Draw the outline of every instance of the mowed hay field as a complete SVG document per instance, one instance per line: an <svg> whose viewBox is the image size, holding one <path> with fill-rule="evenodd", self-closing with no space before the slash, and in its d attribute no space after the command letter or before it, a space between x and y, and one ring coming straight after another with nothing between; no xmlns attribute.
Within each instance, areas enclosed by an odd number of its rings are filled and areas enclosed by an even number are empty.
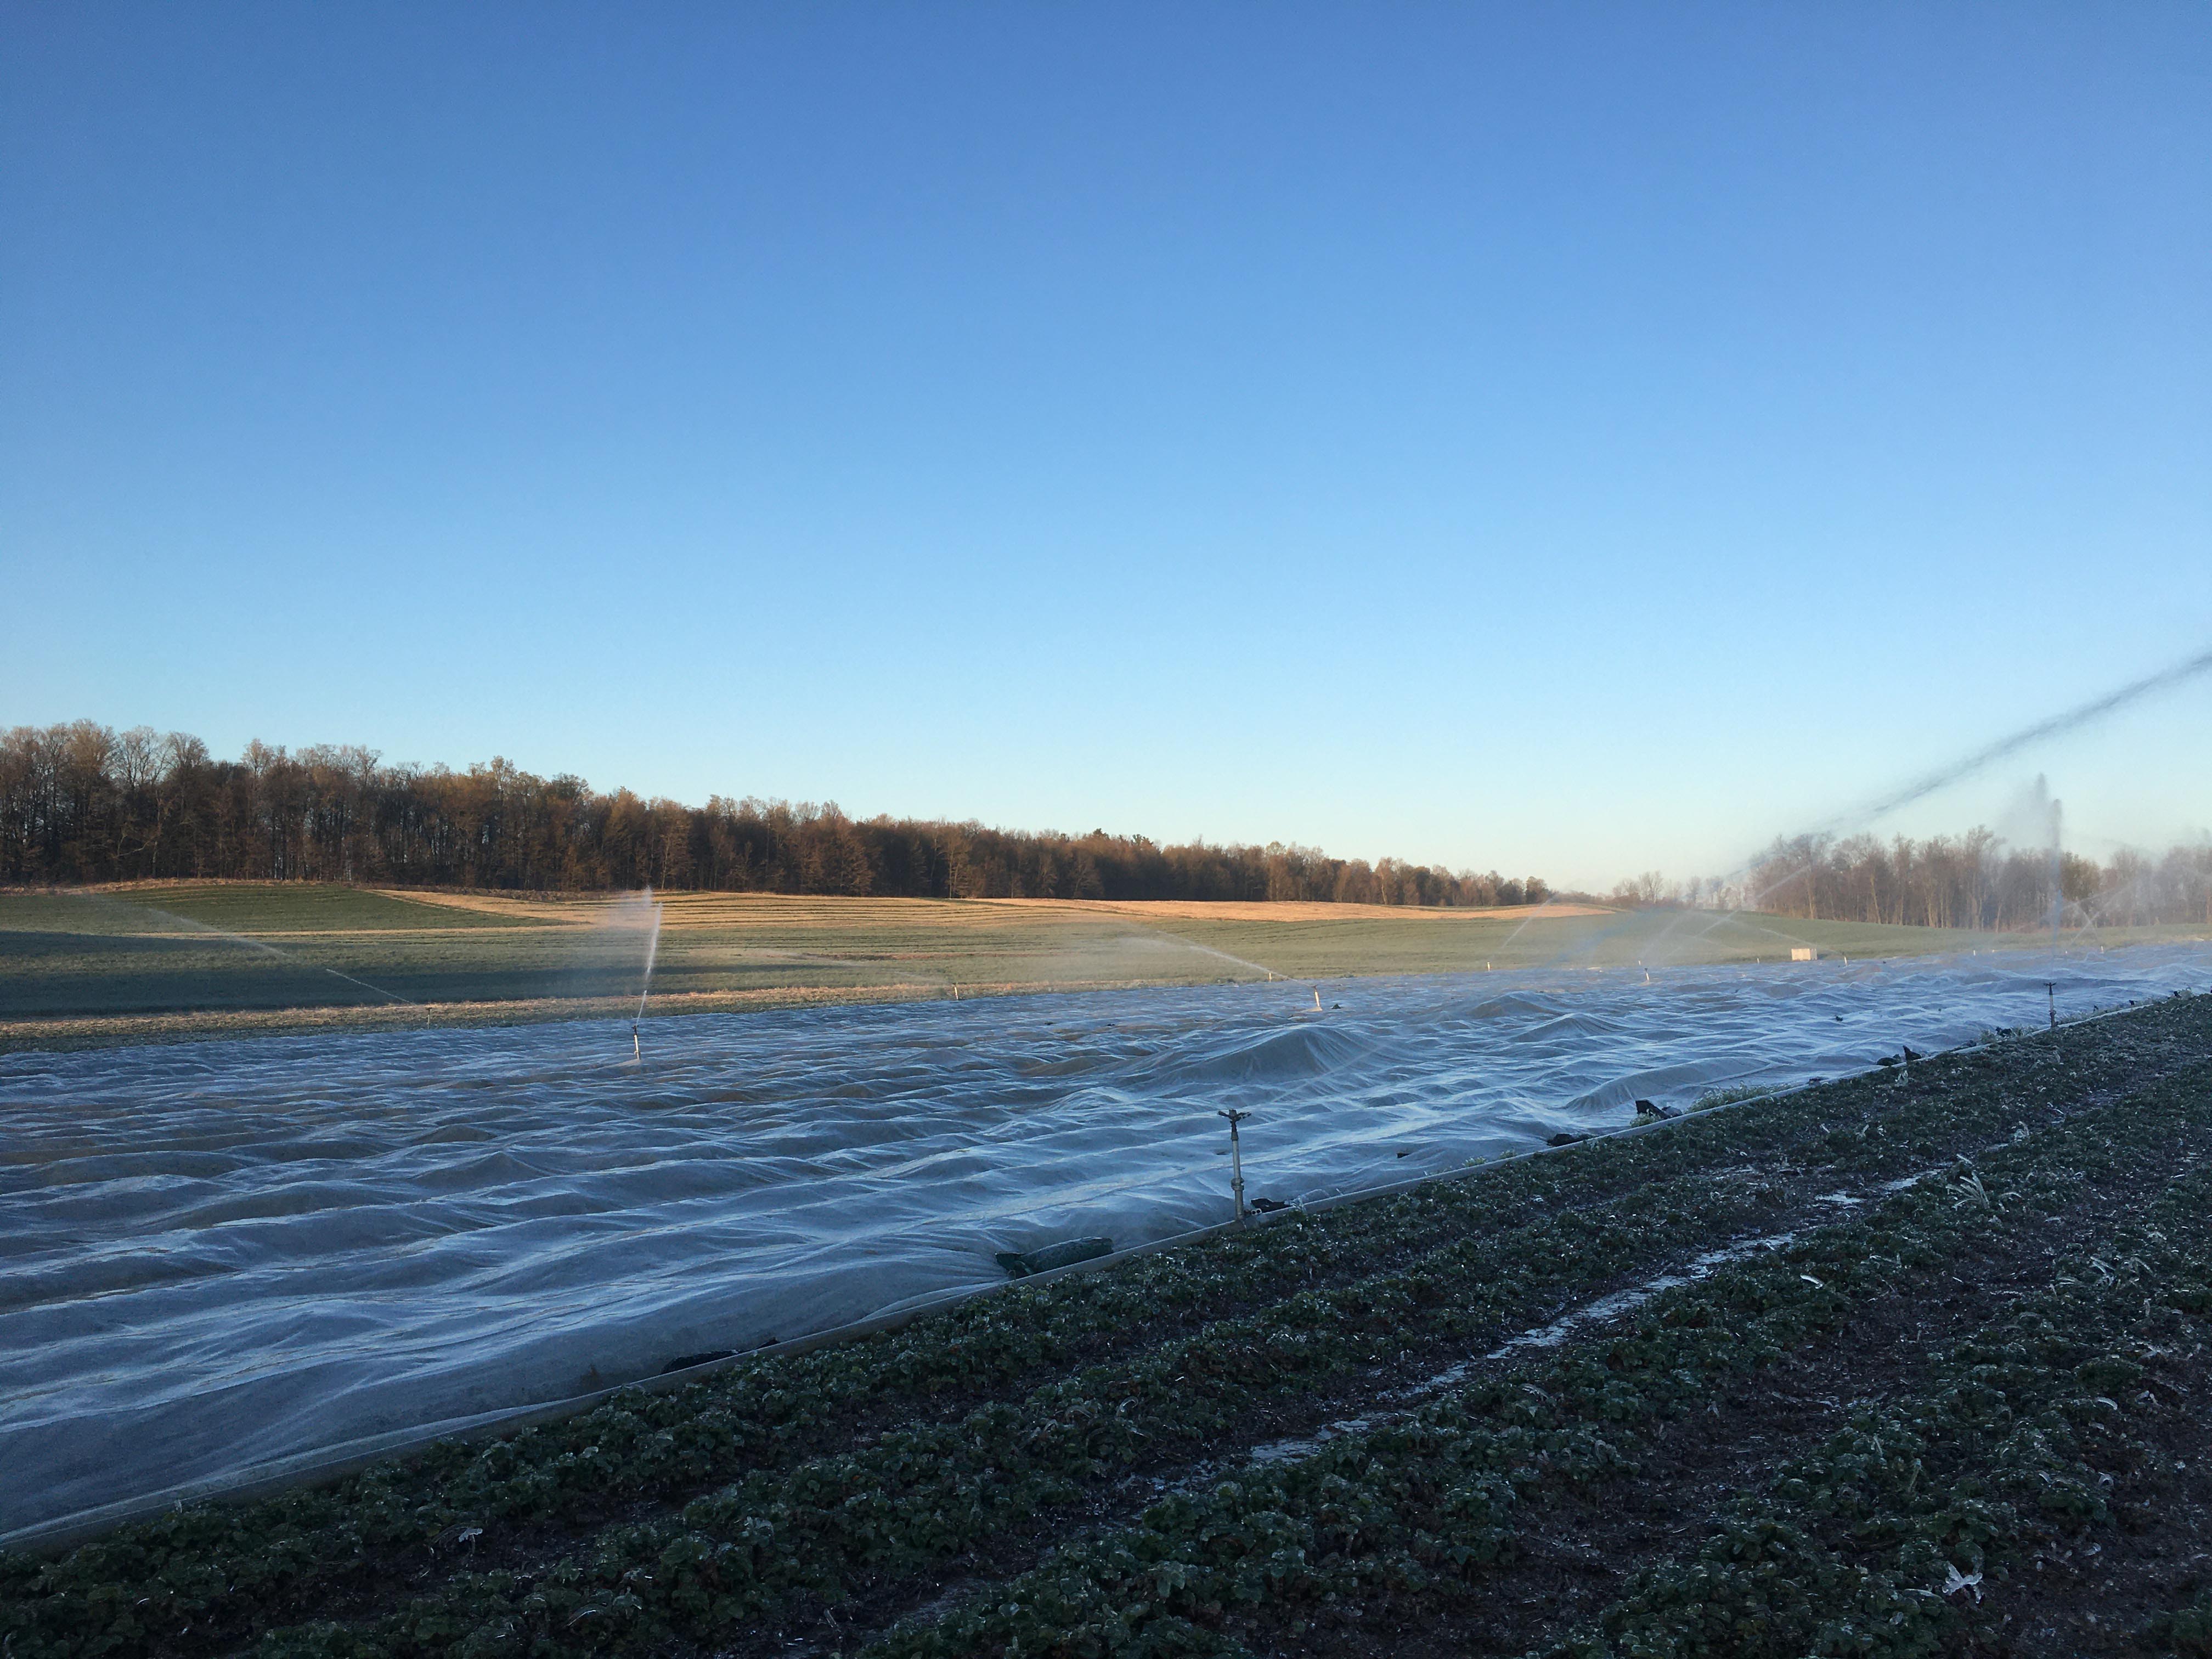
<svg viewBox="0 0 2212 1659"><path fill-rule="evenodd" d="M1300 979L1514 968L1782 961L1798 943L1849 956L1910 954L2033 939L1778 918L1562 905L1492 912L1342 905L896 899L681 893L664 896L650 1008L654 1014L813 1002L917 999L1287 976ZM0 893L0 1050L320 1026L498 1022L627 1012L643 983L646 909L637 898L377 890L310 884L153 884L79 891Z"/></svg>

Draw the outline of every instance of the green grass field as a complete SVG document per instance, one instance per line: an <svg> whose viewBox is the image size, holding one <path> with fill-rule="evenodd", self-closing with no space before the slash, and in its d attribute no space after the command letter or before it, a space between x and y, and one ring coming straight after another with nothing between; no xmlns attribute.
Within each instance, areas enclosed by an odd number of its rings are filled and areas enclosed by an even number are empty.
<svg viewBox="0 0 2212 1659"><path fill-rule="evenodd" d="M1811 945L1827 956L1892 956L1975 948L2040 947L2043 939L1706 913L1554 908L1492 913L1345 906L903 900L680 894L666 896L653 989L654 1012L808 1001L930 997L1135 984L1187 984L1278 975L1299 979L1501 969L1786 962L1793 945ZM174 884L87 892L0 894L0 1048L367 1021L536 1018L614 1012L641 988L647 940L635 901L371 891L328 884ZM2141 930L2100 940L2165 936L2177 930Z"/></svg>

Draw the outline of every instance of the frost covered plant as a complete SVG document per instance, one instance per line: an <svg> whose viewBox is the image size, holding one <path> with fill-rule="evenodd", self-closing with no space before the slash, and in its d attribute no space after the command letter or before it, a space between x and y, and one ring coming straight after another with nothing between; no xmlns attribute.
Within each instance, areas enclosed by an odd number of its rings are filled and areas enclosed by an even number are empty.
<svg viewBox="0 0 2212 1659"><path fill-rule="evenodd" d="M1968 1170L1958 1174L1954 1178L1954 1202L1963 1208L1977 1209L1991 1213L2000 1213L1999 1206L1989 1192L1979 1173Z"/></svg>

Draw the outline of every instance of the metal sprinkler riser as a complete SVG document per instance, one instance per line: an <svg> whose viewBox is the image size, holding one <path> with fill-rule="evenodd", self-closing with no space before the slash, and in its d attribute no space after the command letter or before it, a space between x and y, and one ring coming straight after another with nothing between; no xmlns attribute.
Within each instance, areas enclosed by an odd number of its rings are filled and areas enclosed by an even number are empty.
<svg viewBox="0 0 2212 1659"><path fill-rule="evenodd" d="M1245 1184L1241 1168L1241 1146L1237 1126L1252 1115L1232 1109L1216 1112L1229 1121L1232 1164L1232 1186L1237 1220L1241 1223L1249 1218L1245 1196Z"/></svg>

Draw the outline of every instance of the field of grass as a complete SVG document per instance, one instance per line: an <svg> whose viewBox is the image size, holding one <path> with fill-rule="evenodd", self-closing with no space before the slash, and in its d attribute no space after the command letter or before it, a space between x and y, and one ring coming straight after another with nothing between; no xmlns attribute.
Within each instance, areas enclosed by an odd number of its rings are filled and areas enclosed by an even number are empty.
<svg viewBox="0 0 2212 1659"><path fill-rule="evenodd" d="M1681 912L1617 912L1571 906L1486 913L1346 906L910 900L679 894L665 896L652 1006L655 1014L813 1001L917 998L1287 975L1302 979L1516 968L1785 960L1793 944L1856 957L2038 945L2038 938ZM634 901L362 890L330 884L161 884L86 893L0 893L0 1049L356 1024L480 1023L618 1012L639 993L646 945Z"/></svg>
<svg viewBox="0 0 2212 1659"><path fill-rule="evenodd" d="M1273 1218L1099 1271L1018 1285L860 1341L803 1352L763 1352L493 1442L441 1444L315 1491L166 1512L53 1557L0 1557L0 1643L12 1659L131 1656L391 1659L862 1654L870 1659L1241 1654L1786 1659L1802 1654L2203 1655L2212 1630L2212 996L2187 998L1487 1167L1389 1197Z"/></svg>

